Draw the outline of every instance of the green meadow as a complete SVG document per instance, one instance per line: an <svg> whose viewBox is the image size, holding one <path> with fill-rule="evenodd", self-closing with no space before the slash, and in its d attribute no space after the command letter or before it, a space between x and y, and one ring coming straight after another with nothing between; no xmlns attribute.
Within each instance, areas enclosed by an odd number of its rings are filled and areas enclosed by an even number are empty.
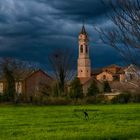
<svg viewBox="0 0 140 140"><path fill-rule="evenodd" d="M140 104L127 104L125 105L94 105L72 106L43 106L21 105L16 106L12 105L0 105L0 140L59 140L140 140ZM89 117L88 121L84 118L84 114L82 110L87 110Z"/></svg>

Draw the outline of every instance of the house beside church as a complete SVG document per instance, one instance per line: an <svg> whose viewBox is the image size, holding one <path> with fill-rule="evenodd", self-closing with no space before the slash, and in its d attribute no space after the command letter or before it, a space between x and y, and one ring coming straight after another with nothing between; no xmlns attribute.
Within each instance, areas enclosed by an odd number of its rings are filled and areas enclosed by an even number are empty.
<svg viewBox="0 0 140 140"><path fill-rule="evenodd" d="M36 70L26 71L21 74L18 80L15 79L16 83L15 81L15 86L16 92L18 96L22 96L23 99L26 100L26 101L31 99L32 97L37 96L41 94L43 93L41 92L49 92L49 87L52 86L53 81L54 81L47 73L40 69L38 70ZM4 94L6 83L5 79L2 76L0 79L0 94Z"/></svg>
<svg viewBox="0 0 140 140"><path fill-rule="evenodd" d="M99 72L96 76L96 79L100 81L107 81L105 80L110 81L118 81L122 82L125 81L125 73L124 69L126 68L115 65L111 65L103 68L101 68L100 73ZM94 71L93 72L94 74Z"/></svg>
<svg viewBox="0 0 140 140"><path fill-rule="evenodd" d="M125 78L126 76L125 80L128 82L129 81L139 81L140 79L140 71L138 67L134 65L131 64L131 65L127 67L124 71L125 73Z"/></svg>

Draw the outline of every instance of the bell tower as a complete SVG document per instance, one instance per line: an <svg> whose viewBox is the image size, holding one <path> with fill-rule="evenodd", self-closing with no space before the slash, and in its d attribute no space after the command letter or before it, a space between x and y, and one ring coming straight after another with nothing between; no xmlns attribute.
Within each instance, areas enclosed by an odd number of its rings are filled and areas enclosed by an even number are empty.
<svg viewBox="0 0 140 140"><path fill-rule="evenodd" d="M89 40L88 35L86 31L85 27L83 24L82 29L79 35L79 50L78 65L78 78L90 78L91 76L91 66L89 56L89 45L88 47L89 43Z"/></svg>

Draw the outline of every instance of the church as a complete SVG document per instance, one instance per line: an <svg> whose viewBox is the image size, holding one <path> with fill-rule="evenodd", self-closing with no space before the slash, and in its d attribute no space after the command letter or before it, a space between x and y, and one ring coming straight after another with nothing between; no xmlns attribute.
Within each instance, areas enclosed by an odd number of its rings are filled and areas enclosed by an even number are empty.
<svg viewBox="0 0 140 140"><path fill-rule="evenodd" d="M111 85L117 82L117 84L122 85L122 83L126 83L127 81L127 86L128 84L130 88L133 85L129 85L130 83L130 81L139 81L140 78L139 77L138 69L136 67L131 64L130 66L126 67L121 67L114 64L99 69L95 69L93 71L91 67L91 62L89 54L90 49L89 48L89 37L84 25L83 25L80 33L79 34L79 39L78 37L79 45L78 50L79 55L78 53L77 73L77 76L83 86L83 91L86 96L87 91L90 86L92 81L95 80L101 89L103 81L108 81L110 84ZM120 89L120 86L119 87Z"/></svg>
<svg viewBox="0 0 140 140"><path fill-rule="evenodd" d="M91 64L89 54L89 38L84 25L83 24L81 31L79 35L79 50L78 61L77 72L77 76L79 79L83 87L83 91L85 95L86 94L88 89L89 88L92 81L93 80L95 80L95 78L91 76Z"/></svg>

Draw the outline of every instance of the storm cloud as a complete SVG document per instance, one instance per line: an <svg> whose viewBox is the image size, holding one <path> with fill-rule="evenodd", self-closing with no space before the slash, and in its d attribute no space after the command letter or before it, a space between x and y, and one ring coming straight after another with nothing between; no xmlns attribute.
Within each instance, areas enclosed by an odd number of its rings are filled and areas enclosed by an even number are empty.
<svg viewBox="0 0 140 140"><path fill-rule="evenodd" d="M121 64L121 59L114 50L108 47L101 43L97 33L95 31L94 27L101 27L110 28L110 22L104 14L111 12L111 9L102 5L100 1L101 0L41 0L0 0L0 57L14 57L23 60L31 61L40 64L43 68L47 67L47 56L51 50L61 47L64 48L73 48L75 57L76 59L78 52L78 35L81 29L82 24L85 19L85 25L90 38L90 47L92 63L92 66L95 67L107 65L113 63Z"/></svg>

